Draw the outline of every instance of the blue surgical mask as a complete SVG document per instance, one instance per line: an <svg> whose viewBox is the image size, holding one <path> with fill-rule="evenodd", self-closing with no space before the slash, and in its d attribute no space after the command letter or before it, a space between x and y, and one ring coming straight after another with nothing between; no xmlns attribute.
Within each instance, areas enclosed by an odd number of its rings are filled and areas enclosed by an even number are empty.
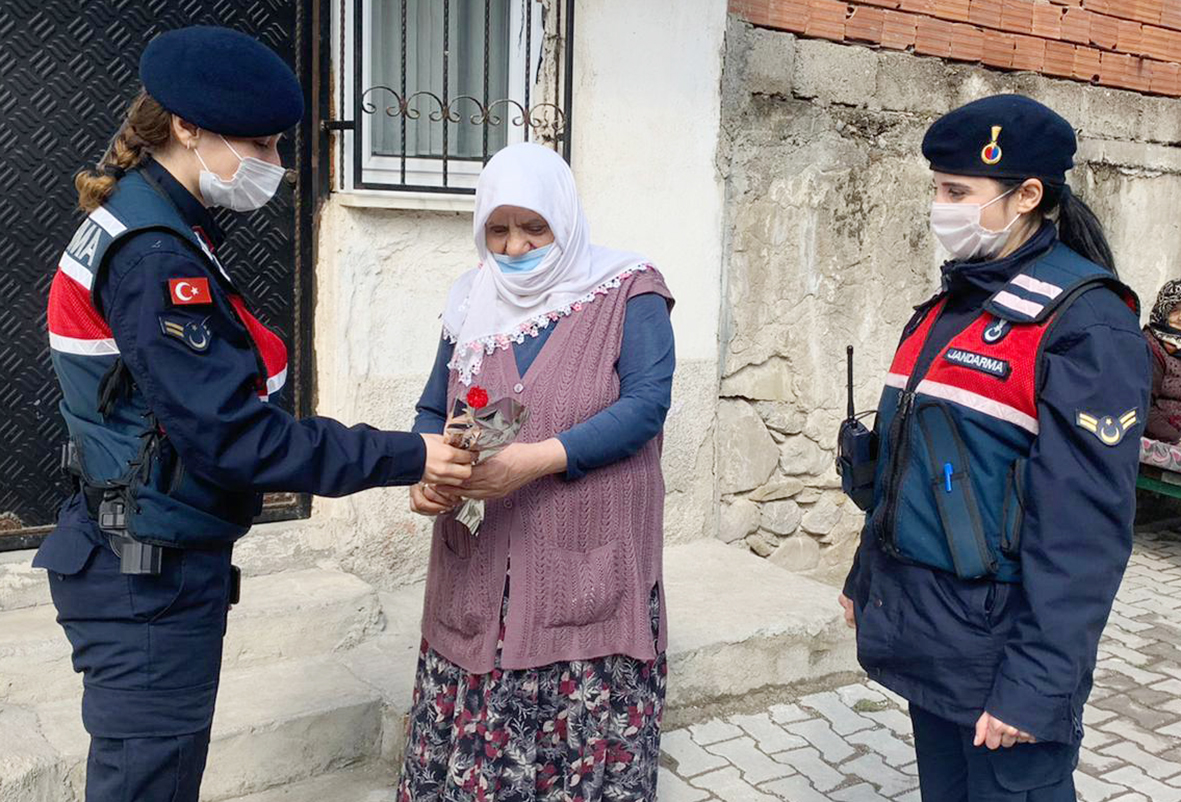
<svg viewBox="0 0 1181 802"><path fill-rule="evenodd" d="M502 254L492 254L494 259L499 265L502 273L526 273L535 270L540 263L553 247L552 243L543 247L537 248L515 257Z"/></svg>

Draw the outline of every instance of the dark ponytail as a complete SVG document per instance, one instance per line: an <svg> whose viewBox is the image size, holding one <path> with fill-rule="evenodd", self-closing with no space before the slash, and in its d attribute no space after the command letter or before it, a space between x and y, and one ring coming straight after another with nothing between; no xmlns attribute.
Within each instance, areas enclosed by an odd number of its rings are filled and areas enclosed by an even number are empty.
<svg viewBox="0 0 1181 802"><path fill-rule="evenodd" d="M1068 185L1063 184L1059 194L1057 225L1060 239L1066 246L1095 263L1107 268L1113 275L1118 275L1113 254L1104 232L1103 226L1088 205L1076 196Z"/></svg>
<svg viewBox="0 0 1181 802"><path fill-rule="evenodd" d="M1043 199L1035 211L1046 217L1056 214L1056 218L1059 240L1075 252L1110 271L1114 275L1118 275L1113 255L1102 225L1090 207L1075 195L1068 184L1051 184L1043 180ZM1007 191L1020 186L1027 180L1004 179L998 181Z"/></svg>

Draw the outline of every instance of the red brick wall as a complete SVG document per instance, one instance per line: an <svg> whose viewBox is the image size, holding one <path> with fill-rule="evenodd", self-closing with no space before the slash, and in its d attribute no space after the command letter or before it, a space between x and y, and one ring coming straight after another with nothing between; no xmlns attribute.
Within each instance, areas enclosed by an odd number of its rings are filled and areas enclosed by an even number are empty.
<svg viewBox="0 0 1181 802"><path fill-rule="evenodd" d="M1181 97L1181 0L848 0L729 0L730 11L753 24L789 31L802 36L873 45L1007 70L1022 70L1145 93Z"/></svg>

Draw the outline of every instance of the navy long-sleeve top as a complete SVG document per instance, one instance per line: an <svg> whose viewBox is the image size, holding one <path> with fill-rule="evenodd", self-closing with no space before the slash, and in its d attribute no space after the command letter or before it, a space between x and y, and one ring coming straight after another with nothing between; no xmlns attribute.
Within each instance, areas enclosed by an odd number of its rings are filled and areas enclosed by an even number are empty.
<svg viewBox="0 0 1181 802"><path fill-rule="evenodd" d="M661 431L671 402L672 380L675 367L675 345L668 304L661 295L644 294L631 298L627 304L620 354L615 367L620 380L620 398L613 404L592 417L557 436L567 452L566 478L573 481L593 470L632 456ZM442 433L447 416L447 394L450 371L448 367L455 347L445 339L441 339L433 368L418 404L413 431L417 433ZM561 319L513 346L518 371L523 377L557 326L564 324Z"/></svg>

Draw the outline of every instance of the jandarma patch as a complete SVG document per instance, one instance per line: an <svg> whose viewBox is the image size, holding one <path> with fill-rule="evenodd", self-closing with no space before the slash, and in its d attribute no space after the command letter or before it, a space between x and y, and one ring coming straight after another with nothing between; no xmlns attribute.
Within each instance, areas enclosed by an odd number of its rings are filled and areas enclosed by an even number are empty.
<svg viewBox="0 0 1181 802"><path fill-rule="evenodd" d="M1011 371L1011 364L1007 361L961 349L954 348L948 350L944 357L947 361L962 367L978 371L1002 380L1007 379Z"/></svg>
<svg viewBox="0 0 1181 802"><path fill-rule="evenodd" d="M1095 435L1098 440L1106 446L1113 447L1119 444L1133 427L1139 422L1137 410L1133 409L1128 411L1118 418L1111 416L1099 416L1080 411L1076 412L1076 425L1085 430Z"/></svg>
<svg viewBox="0 0 1181 802"><path fill-rule="evenodd" d="M211 340L211 334L207 324L208 319L200 321L189 320L160 315L159 319L161 330L164 335L181 341L192 350L199 353L203 353L208 350Z"/></svg>

